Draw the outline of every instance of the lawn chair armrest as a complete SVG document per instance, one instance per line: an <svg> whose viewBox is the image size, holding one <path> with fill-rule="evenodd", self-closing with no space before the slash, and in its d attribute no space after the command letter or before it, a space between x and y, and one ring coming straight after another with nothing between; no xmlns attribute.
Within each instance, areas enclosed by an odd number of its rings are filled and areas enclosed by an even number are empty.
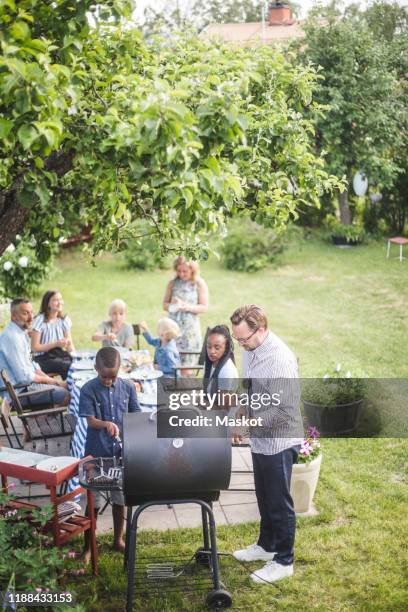
<svg viewBox="0 0 408 612"><path fill-rule="evenodd" d="M197 365L191 364L187 364L179 366L174 366L174 370L203 370L205 366L200 364L195 364Z"/></svg>
<svg viewBox="0 0 408 612"><path fill-rule="evenodd" d="M62 406L60 407L50 408L42 410L32 411L28 412L24 412L21 416L23 418L30 418L39 416L56 415L63 413L67 411L67 406Z"/></svg>
<svg viewBox="0 0 408 612"><path fill-rule="evenodd" d="M18 396L20 398L24 397L27 398L34 397L43 394L49 394L51 400L52 398L53 389L42 389L40 390L36 390L19 393Z"/></svg>
<svg viewBox="0 0 408 612"><path fill-rule="evenodd" d="M24 384L16 384L12 386L15 389L26 388L30 385ZM0 393L8 392L6 387L0 387Z"/></svg>

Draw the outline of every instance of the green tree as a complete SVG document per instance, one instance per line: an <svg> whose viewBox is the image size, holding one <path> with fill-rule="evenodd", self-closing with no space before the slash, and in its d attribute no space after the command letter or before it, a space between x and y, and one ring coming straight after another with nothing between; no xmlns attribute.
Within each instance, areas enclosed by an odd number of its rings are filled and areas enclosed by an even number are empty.
<svg viewBox="0 0 408 612"><path fill-rule="evenodd" d="M400 128L400 139L394 143L392 155L399 167L399 172L393 181L384 185L381 190L382 198L379 216L384 217L392 230L398 233L403 233L408 216L408 74L408 8L400 5L396 2L386 2L382 0L376 0L363 14L363 18L376 38L384 42L386 59L390 71L396 75L399 85L399 93L403 111L399 114Z"/></svg>
<svg viewBox="0 0 408 612"><path fill-rule="evenodd" d="M368 175L371 185L392 186L399 172L399 164L394 152L402 147L401 121L405 111L398 78L394 70L390 69L386 42L377 36L359 11L355 7L342 15L333 5L324 9L320 6L311 14L304 27L306 36L299 54L305 66L311 63L320 67L321 78L316 93L316 100L328 110L323 114L318 114L316 120L318 149L326 154L326 162L330 171L338 176L344 175L350 183L355 172L361 169ZM338 194L341 222L348 225L351 221L348 189Z"/></svg>
<svg viewBox="0 0 408 612"><path fill-rule="evenodd" d="M137 235L140 218L148 222L152 234L162 247L191 255L206 251L206 234L223 231L225 220L245 209L259 221L273 225L285 225L300 203L317 204L320 193L339 183L325 172L322 160L314 154L312 117L318 108L311 102L316 82L315 70L294 65L278 51L266 47L254 52L208 43L187 35L168 40L145 43L139 31L127 20L131 7L127 1L117 0L96 5L90 1L56 0L52 5L32 0L5 0L0 7L1 42L0 73L0 253L6 248L17 232L35 236L39 250L46 239L56 241L76 224L92 226L92 252L121 248L130 235ZM94 7L91 27L86 13Z"/></svg>

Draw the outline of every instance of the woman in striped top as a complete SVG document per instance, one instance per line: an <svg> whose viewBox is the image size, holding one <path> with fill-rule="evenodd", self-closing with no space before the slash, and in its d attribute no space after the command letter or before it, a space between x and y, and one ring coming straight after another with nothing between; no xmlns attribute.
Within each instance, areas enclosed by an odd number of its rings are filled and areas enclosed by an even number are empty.
<svg viewBox="0 0 408 612"><path fill-rule="evenodd" d="M45 373L54 373L58 374L65 380L72 361L70 352L74 351L74 347L71 336L71 330L72 324L70 318L62 312L64 303L60 292L56 290L49 290L44 294L41 302L40 311L33 321L33 330L31 333L31 347L35 360L40 366Z"/></svg>

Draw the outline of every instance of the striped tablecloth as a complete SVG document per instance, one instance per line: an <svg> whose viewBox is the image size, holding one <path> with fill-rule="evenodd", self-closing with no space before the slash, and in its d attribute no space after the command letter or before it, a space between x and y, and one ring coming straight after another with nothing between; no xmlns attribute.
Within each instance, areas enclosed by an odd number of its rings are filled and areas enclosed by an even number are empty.
<svg viewBox="0 0 408 612"><path fill-rule="evenodd" d="M68 412L76 417L76 425L74 433L71 440L71 448L70 452L72 456L82 459L85 455L85 447L87 432L87 419L78 416L79 410L79 401L81 388L87 381L95 377L96 373L94 369L84 370L83 361L79 360L74 360L68 372L67 381L68 389L71 395L71 399ZM151 411L157 407L156 403L146 404L148 403L142 403L147 396L150 400L155 397L157 403L157 379L144 379L139 381L142 387L143 394L138 395L139 403L142 411ZM68 491L70 492L79 486L78 477L70 480L68 486ZM75 373L79 371L79 367L84 376L79 380L75 379Z"/></svg>

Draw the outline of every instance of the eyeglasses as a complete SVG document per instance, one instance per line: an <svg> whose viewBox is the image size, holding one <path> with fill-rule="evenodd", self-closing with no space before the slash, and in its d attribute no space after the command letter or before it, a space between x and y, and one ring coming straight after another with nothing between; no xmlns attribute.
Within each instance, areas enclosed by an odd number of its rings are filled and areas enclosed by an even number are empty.
<svg viewBox="0 0 408 612"><path fill-rule="evenodd" d="M232 337L237 343L241 345L246 343L258 330L260 328L256 328L252 334L251 334L246 338L236 338L233 334Z"/></svg>

